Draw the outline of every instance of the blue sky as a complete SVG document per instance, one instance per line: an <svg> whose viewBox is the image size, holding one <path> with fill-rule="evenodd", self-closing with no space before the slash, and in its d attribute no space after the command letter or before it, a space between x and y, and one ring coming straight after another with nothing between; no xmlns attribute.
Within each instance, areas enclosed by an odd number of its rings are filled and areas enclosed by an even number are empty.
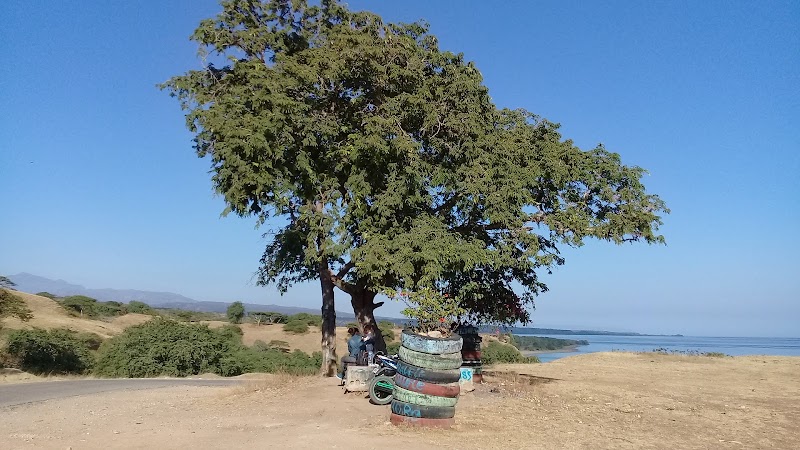
<svg viewBox="0 0 800 450"><path fill-rule="evenodd" d="M552 290L538 299L533 326L587 328L695 335L800 336L800 125L800 3L791 1L623 2L508 1L489 8L480 1L419 1L385 2L351 1L352 9L370 9L393 21L428 20L443 48L462 52L479 67L495 102L500 106L523 107L562 124L562 133L586 149L600 142L622 155L624 163L647 168L646 187L666 200L672 211L662 228L668 246L625 245L593 242L577 250L564 249L567 263L545 279ZM215 1L123 2L69 2L13 0L4 4L0 49L7 59L0 77L0 274L27 272L97 288L105 287L173 291L196 299L319 306L319 284L297 286L282 298L273 289L255 287L251 278L265 243L253 219L219 218L224 202L212 194L208 162L195 157L178 103L154 86L172 76L201 66L189 37L197 23L220 9ZM398 316L400 305L390 303L378 312ZM339 293L337 310L348 311L349 298Z"/></svg>

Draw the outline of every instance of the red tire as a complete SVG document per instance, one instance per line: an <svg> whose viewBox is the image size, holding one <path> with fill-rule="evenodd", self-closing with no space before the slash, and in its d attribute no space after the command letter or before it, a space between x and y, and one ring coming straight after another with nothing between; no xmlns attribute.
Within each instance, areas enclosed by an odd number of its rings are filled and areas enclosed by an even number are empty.
<svg viewBox="0 0 800 450"><path fill-rule="evenodd" d="M395 385L410 391L428 395L452 398L458 397L460 393L460 387L458 383L448 384L438 384L414 379L406 377L398 373L395 376Z"/></svg>
<svg viewBox="0 0 800 450"><path fill-rule="evenodd" d="M390 416L390 422L395 425L403 425L417 427L440 428L449 428L455 424L455 418L450 418L440 419L420 418L410 417L399 415L392 413Z"/></svg>

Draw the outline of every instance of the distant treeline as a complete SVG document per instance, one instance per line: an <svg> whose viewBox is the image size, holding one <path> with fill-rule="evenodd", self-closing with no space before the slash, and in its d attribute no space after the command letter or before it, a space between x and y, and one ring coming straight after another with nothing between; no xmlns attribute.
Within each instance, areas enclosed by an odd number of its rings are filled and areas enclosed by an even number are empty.
<svg viewBox="0 0 800 450"><path fill-rule="evenodd" d="M590 343L585 340L580 340L562 339L534 336L521 336L512 334L510 337L510 343L522 351L537 351L558 350L579 345L587 345Z"/></svg>
<svg viewBox="0 0 800 450"><path fill-rule="evenodd" d="M516 335L596 335L619 336L645 336L644 334L628 332L619 332L588 330L567 330L561 329L539 328L513 327L500 327L488 325L480 326L480 333L492 334L498 331L505 333L512 333Z"/></svg>

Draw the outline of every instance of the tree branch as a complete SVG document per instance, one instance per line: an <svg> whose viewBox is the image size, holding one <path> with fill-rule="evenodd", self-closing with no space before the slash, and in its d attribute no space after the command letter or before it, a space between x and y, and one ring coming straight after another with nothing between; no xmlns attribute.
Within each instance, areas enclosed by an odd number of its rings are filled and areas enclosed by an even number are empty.
<svg viewBox="0 0 800 450"><path fill-rule="evenodd" d="M340 277L330 272L330 276L333 283L337 287L344 292L352 295L355 289L353 285L345 281Z"/></svg>
<svg viewBox="0 0 800 450"><path fill-rule="evenodd" d="M346 274L353 268L355 267L355 265L353 261L348 261L335 276L336 278L343 279Z"/></svg>

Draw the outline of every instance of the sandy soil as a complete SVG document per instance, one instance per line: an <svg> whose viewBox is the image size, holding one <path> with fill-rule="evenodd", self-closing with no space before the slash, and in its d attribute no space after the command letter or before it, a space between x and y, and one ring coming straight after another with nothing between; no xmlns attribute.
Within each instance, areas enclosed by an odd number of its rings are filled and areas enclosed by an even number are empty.
<svg viewBox="0 0 800 450"><path fill-rule="evenodd" d="M245 386L230 388L171 388L148 391L107 393L0 409L0 440L5 448L272 448L482 448L520 449L525 448L684 448L796 448L800 431L800 358L776 357L707 358L651 354L603 353L575 356L547 364L507 366L487 371L486 382L459 400L456 428L447 431L398 428L388 424L389 408L370 405L361 394L344 394L332 379L250 375Z"/></svg>
<svg viewBox="0 0 800 450"><path fill-rule="evenodd" d="M27 305L33 311L33 318L29 321L23 322L15 318L6 318L2 320L2 327L12 329L28 329L36 327L48 329L55 328L66 328L76 331L94 333L106 338L119 334L127 327L143 323L150 320L153 316L138 314L129 314L108 320L88 320L70 315L56 302L48 298L22 292L15 291L14 294L24 299Z"/></svg>

